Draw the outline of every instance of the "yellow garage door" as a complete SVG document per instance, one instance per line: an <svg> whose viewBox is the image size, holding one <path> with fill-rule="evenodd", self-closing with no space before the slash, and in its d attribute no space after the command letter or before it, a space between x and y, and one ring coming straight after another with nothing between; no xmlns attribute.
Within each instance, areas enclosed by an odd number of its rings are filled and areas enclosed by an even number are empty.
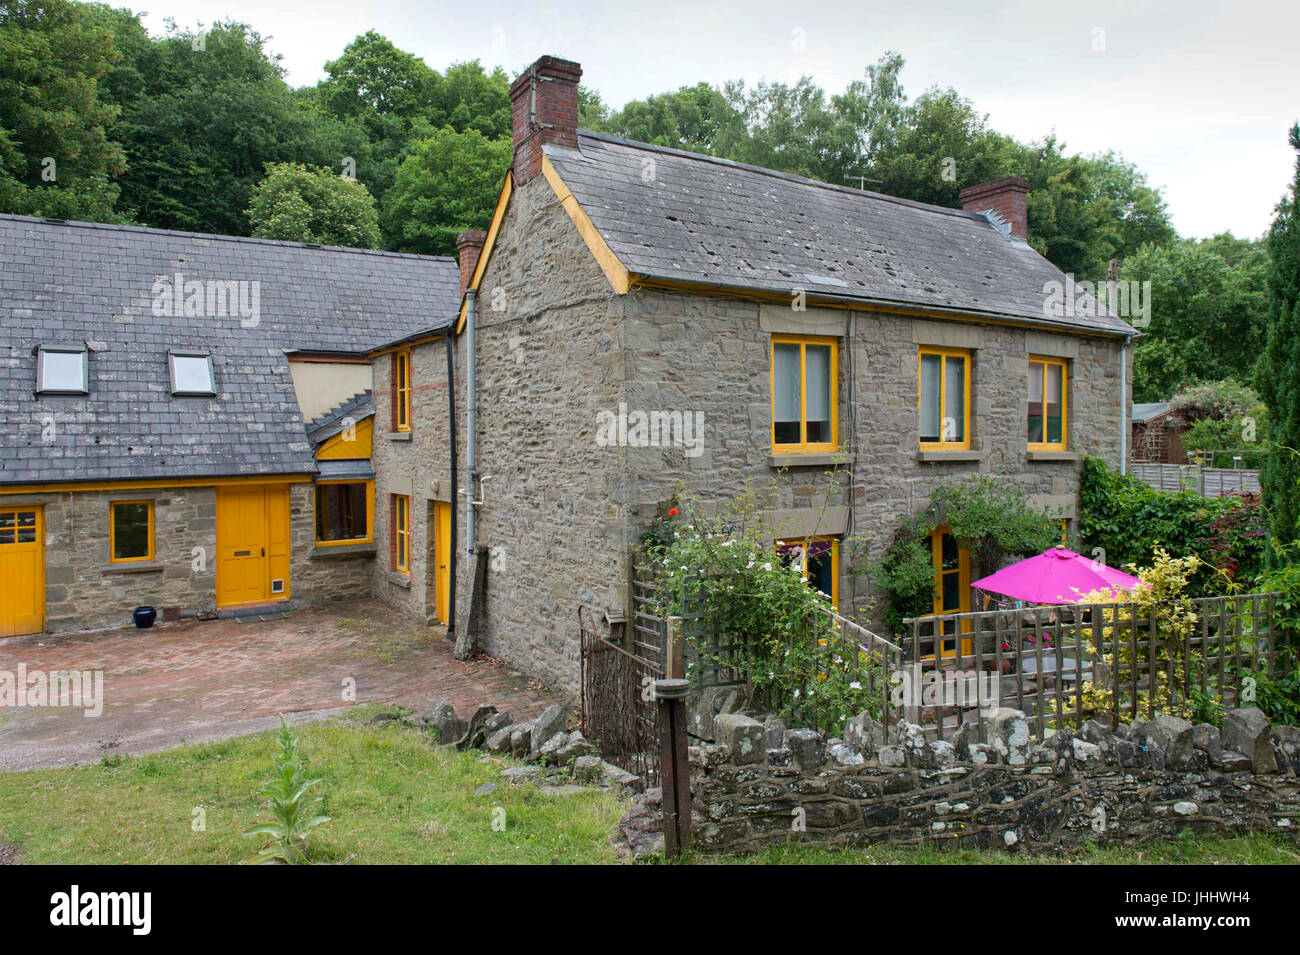
<svg viewBox="0 0 1300 955"><path fill-rule="evenodd" d="M41 632L45 626L45 590L43 513L40 507L0 508L0 637Z"/></svg>
<svg viewBox="0 0 1300 955"><path fill-rule="evenodd" d="M217 488L217 605L223 607L260 603L289 598L290 533L289 488L284 485L239 485Z"/></svg>

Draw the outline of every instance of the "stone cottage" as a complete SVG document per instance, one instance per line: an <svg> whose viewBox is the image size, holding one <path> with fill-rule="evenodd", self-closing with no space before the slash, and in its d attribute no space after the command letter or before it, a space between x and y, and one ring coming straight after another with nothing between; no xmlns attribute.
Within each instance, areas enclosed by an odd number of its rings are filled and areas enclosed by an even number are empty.
<svg viewBox="0 0 1300 955"><path fill-rule="evenodd" d="M366 349L428 325L432 314L455 315L457 265L447 259L4 215L0 217L0 421L0 636L128 625L136 606L153 605L165 619L273 608L320 599L371 594L374 541L372 372Z"/></svg>
<svg viewBox="0 0 1300 955"><path fill-rule="evenodd" d="M748 483L777 488L772 543L810 539L807 576L842 608L864 608L872 594L844 568L841 550L851 536L883 545L903 517L925 503L933 487L977 473L997 474L1067 522L1073 520L1082 453L1119 465L1126 439L1132 327L1095 307L1052 308L1068 279L1027 244L1026 181L1009 178L965 189L962 210L936 207L577 129L578 63L543 56L512 84L514 160L488 230L461 235L462 304L453 329L429 329L374 350L376 495L377 595L393 604L473 631L479 645L561 688L576 689L580 664L575 609L579 601L622 611L628 602L629 553L681 485L711 501L732 497ZM970 557L940 527L935 533L936 613L969 609Z"/></svg>

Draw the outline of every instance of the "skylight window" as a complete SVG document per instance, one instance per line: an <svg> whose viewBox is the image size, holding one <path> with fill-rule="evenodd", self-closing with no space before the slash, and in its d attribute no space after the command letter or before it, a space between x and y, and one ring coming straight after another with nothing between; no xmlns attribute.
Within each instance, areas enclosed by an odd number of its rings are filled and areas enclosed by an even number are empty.
<svg viewBox="0 0 1300 955"><path fill-rule="evenodd" d="M209 396L216 394L212 360L207 352L169 352L169 359L172 394L180 396Z"/></svg>
<svg viewBox="0 0 1300 955"><path fill-rule="evenodd" d="M36 391L41 394L86 394L88 390L88 372L87 351L85 346L51 346L40 346L38 353Z"/></svg>

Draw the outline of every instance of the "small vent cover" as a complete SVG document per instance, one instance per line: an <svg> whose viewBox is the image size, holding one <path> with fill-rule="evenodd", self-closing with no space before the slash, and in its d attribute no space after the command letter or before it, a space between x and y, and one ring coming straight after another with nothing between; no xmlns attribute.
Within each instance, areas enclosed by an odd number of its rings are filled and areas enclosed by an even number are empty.
<svg viewBox="0 0 1300 955"><path fill-rule="evenodd" d="M284 592L284 585L285 583L283 579L273 579L271 582L271 592L277 594Z"/></svg>

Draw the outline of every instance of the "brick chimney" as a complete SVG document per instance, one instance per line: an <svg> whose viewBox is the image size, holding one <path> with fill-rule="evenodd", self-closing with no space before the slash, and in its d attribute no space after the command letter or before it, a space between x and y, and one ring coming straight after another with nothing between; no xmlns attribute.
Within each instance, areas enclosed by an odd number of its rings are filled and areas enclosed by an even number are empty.
<svg viewBox="0 0 1300 955"><path fill-rule="evenodd" d="M522 72L512 85L510 91L512 110L514 156L513 173L516 186L526 182L539 173L542 165L542 146L547 143L577 149L578 85L582 72L580 64L551 56L543 56Z"/></svg>
<svg viewBox="0 0 1300 955"><path fill-rule="evenodd" d="M964 188L958 195L964 211L978 213L987 211L995 213L1004 221L1011 225L1011 235L1024 241L1027 237L1027 194L1031 186L1027 180L1017 177L1005 177Z"/></svg>
<svg viewBox="0 0 1300 955"><path fill-rule="evenodd" d="M486 231L472 229L462 231L457 237L456 242L460 275L460 293L463 298L472 278L485 243Z"/></svg>

